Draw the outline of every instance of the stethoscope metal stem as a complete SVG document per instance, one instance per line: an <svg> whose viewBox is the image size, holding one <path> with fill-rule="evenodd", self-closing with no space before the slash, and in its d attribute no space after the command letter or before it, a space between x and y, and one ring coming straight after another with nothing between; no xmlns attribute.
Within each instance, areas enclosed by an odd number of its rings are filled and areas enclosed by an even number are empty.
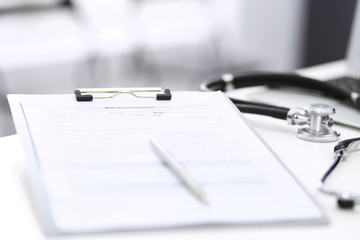
<svg viewBox="0 0 360 240"><path fill-rule="evenodd" d="M297 129L296 133L299 138L306 140L318 142L328 142L335 141L339 139L340 134L331 128L333 124L333 120L329 116L335 113L335 109L331 106L327 104L321 104L317 103L315 104L311 104L305 107L302 113L307 120L308 127L304 128Z"/></svg>

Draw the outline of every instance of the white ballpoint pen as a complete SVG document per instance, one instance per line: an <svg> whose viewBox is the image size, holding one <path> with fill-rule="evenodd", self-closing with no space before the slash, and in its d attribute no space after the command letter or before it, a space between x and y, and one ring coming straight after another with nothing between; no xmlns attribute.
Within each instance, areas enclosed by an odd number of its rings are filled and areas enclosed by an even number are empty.
<svg viewBox="0 0 360 240"><path fill-rule="evenodd" d="M185 170L165 149L165 148L160 145L154 138L150 138L150 141L152 146L156 153L160 158L167 166L184 184L194 195L200 199L203 203L208 204L209 202L204 192L201 187Z"/></svg>

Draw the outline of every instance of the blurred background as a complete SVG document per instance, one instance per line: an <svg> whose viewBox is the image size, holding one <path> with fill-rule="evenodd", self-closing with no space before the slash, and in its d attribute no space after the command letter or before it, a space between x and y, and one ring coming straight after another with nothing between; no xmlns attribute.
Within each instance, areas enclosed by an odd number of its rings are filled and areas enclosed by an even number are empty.
<svg viewBox="0 0 360 240"><path fill-rule="evenodd" d="M344 58L355 4L355 0L339 1L335 0L197 0L29 0L0 0L0 137L15 133L6 97L10 93L73 93L74 88L85 87L118 87L162 86L174 90L198 90L200 82L213 76L228 72L255 71L260 70L287 71Z"/></svg>

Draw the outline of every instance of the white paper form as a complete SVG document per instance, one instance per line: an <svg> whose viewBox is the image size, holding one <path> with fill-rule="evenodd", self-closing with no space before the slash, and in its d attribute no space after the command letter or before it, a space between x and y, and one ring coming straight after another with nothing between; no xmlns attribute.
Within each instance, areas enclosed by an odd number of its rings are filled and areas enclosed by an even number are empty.
<svg viewBox="0 0 360 240"><path fill-rule="evenodd" d="M214 224L250 224L299 221L320 221L324 219L322 212L246 123L242 117L222 93L182 92L174 92L172 101L157 101L153 99L139 99L132 96L122 95L115 99L90 102L76 102L73 95L33 96L21 95L19 104L23 112L38 159L50 207L50 214L58 231L70 233L169 227ZM149 141L154 136L202 187L209 201L208 205L204 204L196 198L162 162L154 152Z"/></svg>

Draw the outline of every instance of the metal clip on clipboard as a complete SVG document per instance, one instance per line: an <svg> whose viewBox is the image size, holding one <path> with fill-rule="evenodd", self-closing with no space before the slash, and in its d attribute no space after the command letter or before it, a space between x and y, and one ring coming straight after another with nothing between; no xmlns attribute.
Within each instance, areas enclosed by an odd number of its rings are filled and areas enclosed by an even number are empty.
<svg viewBox="0 0 360 240"><path fill-rule="evenodd" d="M127 93L131 94L136 97L143 98L156 98L156 100L171 100L172 95L171 94L170 89L164 89L164 90L160 87L145 87L141 88L79 88L74 91L76 98L77 102L86 101L93 101L93 99L105 99L112 98L122 93ZM93 94L99 94L97 96Z"/></svg>

